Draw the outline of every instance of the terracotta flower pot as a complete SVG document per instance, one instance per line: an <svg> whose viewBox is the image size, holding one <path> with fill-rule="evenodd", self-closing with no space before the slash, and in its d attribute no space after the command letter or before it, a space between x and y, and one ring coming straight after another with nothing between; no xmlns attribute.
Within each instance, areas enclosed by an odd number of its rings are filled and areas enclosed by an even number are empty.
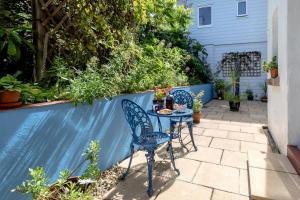
<svg viewBox="0 0 300 200"><path fill-rule="evenodd" d="M20 92L18 91L4 91L0 92L0 104L16 103L19 102L20 96Z"/></svg>
<svg viewBox="0 0 300 200"><path fill-rule="evenodd" d="M271 78L277 78L278 76L278 69L276 68L272 68L271 71Z"/></svg>
<svg viewBox="0 0 300 200"><path fill-rule="evenodd" d="M200 112L197 112L193 113L193 122L196 123L200 123L201 115L201 113Z"/></svg>

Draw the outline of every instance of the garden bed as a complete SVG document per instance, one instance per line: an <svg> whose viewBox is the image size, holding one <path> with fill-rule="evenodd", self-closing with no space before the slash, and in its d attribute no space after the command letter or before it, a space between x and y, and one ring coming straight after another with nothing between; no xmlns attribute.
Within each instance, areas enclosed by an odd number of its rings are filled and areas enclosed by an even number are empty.
<svg viewBox="0 0 300 200"><path fill-rule="evenodd" d="M126 170L126 169L119 167L113 167L103 172L99 177L97 181L96 186L94 189L94 191L93 196L97 199L103 199L104 195L114 187L118 183L119 179L119 178Z"/></svg>

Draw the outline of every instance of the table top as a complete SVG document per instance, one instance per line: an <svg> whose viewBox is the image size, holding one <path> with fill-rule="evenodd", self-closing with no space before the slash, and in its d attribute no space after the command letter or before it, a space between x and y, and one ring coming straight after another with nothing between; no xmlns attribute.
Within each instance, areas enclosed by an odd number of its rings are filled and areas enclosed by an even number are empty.
<svg viewBox="0 0 300 200"><path fill-rule="evenodd" d="M171 114L160 114L156 112L155 112L152 110L148 110L147 113L148 115L160 117L174 118L183 117L191 117L193 113L193 110L191 109L186 109L186 111L184 112L179 112L175 110L173 110Z"/></svg>

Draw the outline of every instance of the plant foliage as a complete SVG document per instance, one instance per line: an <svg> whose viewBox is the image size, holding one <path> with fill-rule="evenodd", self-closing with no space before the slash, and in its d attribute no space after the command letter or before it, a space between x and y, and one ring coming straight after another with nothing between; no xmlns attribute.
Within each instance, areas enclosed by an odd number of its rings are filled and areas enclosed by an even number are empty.
<svg viewBox="0 0 300 200"><path fill-rule="evenodd" d="M29 169L30 176L33 178L25 181L13 191L17 191L22 193L31 194L33 200L50 200L54 199L61 200L93 200L91 191L88 187L85 191L76 183L68 180L72 174L71 170L66 169L61 171L59 177L54 184L49 185L48 177L46 175L43 167L38 167L34 169ZM82 156L84 157L84 161L88 161L88 165L82 177L84 179L89 179L96 180L100 173L97 160L99 155L100 147L99 143L96 141L91 141L87 149ZM76 169L82 165L81 163Z"/></svg>

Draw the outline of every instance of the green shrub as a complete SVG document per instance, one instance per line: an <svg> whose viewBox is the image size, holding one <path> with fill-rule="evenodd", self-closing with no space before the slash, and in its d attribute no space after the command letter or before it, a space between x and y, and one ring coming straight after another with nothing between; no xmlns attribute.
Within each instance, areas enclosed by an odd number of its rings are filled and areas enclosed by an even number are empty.
<svg viewBox="0 0 300 200"><path fill-rule="evenodd" d="M276 69L278 68L278 64L277 57L275 56L273 57L271 62L268 62L264 61L263 66L263 70L266 72L270 71L272 69Z"/></svg>
<svg viewBox="0 0 300 200"><path fill-rule="evenodd" d="M204 97L204 91L199 92L197 95L192 95L195 96L193 104L193 111L194 113L201 112L203 106L202 99L203 95Z"/></svg>
<svg viewBox="0 0 300 200"><path fill-rule="evenodd" d="M22 193L31 194L33 200L51 200L49 199L68 200L93 200L91 190L83 190L75 183L68 181L72 174L70 170L66 169L61 171L59 177L56 181L55 184L49 185L49 180L46 175L43 167L38 167L34 169L29 169L30 175L33 178L23 182L20 186L17 186L15 190L12 190L12 192L17 191ZM100 175L100 171L97 160L99 155L100 147L99 143L96 141L91 141L87 149L82 156L84 157L84 162L87 161L89 162L87 168L83 174L82 178L95 180ZM76 169L78 169L83 163L82 161Z"/></svg>
<svg viewBox="0 0 300 200"><path fill-rule="evenodd" d="M221 90L225 90L225 81L222 79L218 79L216 80L215 81L215 85L214 85L216 93L217 92Z"/></svg>

